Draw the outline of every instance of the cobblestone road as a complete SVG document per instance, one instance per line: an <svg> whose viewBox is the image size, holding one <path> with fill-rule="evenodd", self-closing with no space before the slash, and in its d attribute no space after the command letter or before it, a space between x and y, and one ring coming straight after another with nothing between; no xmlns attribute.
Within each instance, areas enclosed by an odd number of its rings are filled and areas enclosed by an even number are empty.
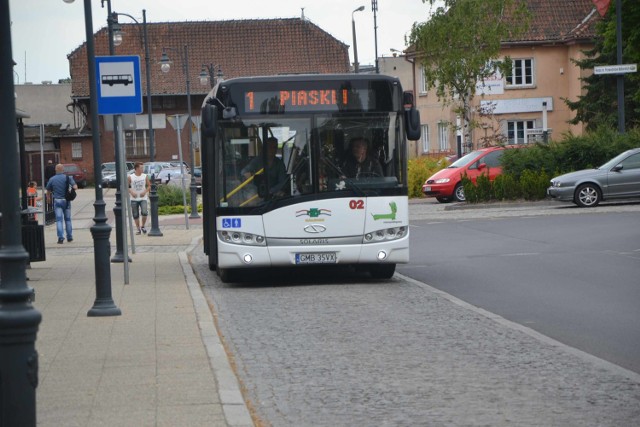
<svg viewBox="0 0 640 427"><path fill-rule="evenodd" d="M425 285L397 275L390 281L369 281L362 276L341 273L339 282L323 271L305 276L284 272L272 281L232 286L222 285L209 271L204 256L197 249L192 256L192 263L215 310L220 331L236 363L239 377L246 389L245 396L265 425L281 426L640 426L640 376L550 340L530 330L472 307ZM412 218L442 220L443 205L412 205ZM521 209L514 206L489 210L469 210L446 214L447 219L463 219L465 215L504 215ZM547 207L538 206L534 212L531 208L517 215L547 214ZM621 205L621 209L640 209L639 205Z"/></svg>

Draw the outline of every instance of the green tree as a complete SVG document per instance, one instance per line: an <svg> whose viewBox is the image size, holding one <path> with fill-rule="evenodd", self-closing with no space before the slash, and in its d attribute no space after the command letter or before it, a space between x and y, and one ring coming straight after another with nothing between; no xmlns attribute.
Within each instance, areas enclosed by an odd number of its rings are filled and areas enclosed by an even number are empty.
<svg viewBox="0 0 640 427"><path fill-rule="evenodd" d="M585 123L588 130L594 130L600 127L616 129L618 121L617 114L618 107L616 75L592 75L581 79L584 85L585 91L584 95L579 96L577 101L564 100L570 109L576 112L576 117L569 122L573 124ZM588 57L582 60L574 61L582 70L590 70L599 65L613 65L617 63L617 43L616 2L612 1L611 6L603 20L596 25L597 36L594 48L583 53ZM636 0L622 0L622 23L623 63L636 63L640 62L640 2ZM624 77L625 128L629 129L640 125L640 73L627 73Z"/></svg>
<svg viewBox="0 0 640 427"><path fill-rule="evenodd" d="M427 0L421 0L433 6L437 3L445 5L436 8L430 21L414 24L408 40L418 53L418 57L424 68L428 89L435 88L439 101L453 105L454 111L463 119L463 133L467 146L471 146L471 128L474 127L471 121L471 104L476 91L476 84L491 76L498 70L506 72L511 62L509 58L499 60L501 41L516 37L528 28L529 15L525 1L517 0Z"/></svg>

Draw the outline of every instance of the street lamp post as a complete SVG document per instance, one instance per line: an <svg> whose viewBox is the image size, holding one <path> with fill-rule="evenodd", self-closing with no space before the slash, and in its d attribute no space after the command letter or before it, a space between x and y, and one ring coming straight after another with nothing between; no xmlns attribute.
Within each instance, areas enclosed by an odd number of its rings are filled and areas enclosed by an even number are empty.
<svg viewBox="0 0 640 427"><path fill-rule="evenodd" d="M11 33L11 25L8 0L0 0L0 103L3 113L0 117L0 163L3 172L2 185L3 189L0 193L1 232L0 239L0 424L5 425L36 426L36 389L38 381L38 357L35 347L36 336L42 316L31 304L30 300L33 290L27 286L26 269L28 254L22 245L19 198L20 176L19 172L20 162L16 129L16 110L14 93Z"/></svg>
<svg viewBox="0 0 640 427"><path fill-rule="evenodd" d="M366 8L363 6L361 6L352 11L352 33L354 48L354 69L355 73L359 73L359 65L358 60L357 45L356 30L354 17L354 13L357 12L362 11Z"/></svg>
<svg viewBox="0 0 640 427"><path fill-rule="evenodd" d="M191 158L191 172L190 193L191 213L189 218L200 218L197 208L196 184L194 175L195 163L195 152L193 143L192 130L193 123L192 122L191 101L190 84L189 67L188 46L184 45L181 57L183 64L186 77L187 106L188 112L188 133ZM162 72L166 73L170 71L170 66L171 62L165 50L173 48L163 48L163 51L160 63Z"/></svg>
<svg viewBox="0 0 640 427"><path fill-rule="evenodd" d="M95 56L92 21L91 0L84 0L84 14L87 45L87 55L90 95L90 106L93 152L95 188L95 199L94 207L95 211L94 224L90 229L94 242L94 257L96 288L96 298L93 306L88 313L88 317L103 316L112 316L121 315L121 311L115 304L112 298L111 285L111 274L109 261L110 247L109 237L111 229L107 222L101 183L102 181L100 139L97 106L97 94ZM68 4L75 0L63 0Z"/></svg>
<svg viewBox="0 0 640 427"><path fill-rule="evenodd" d="M215 85L215 84L223 80L224 76L220 65L216 65L212 64L207 65L203 64L199 76L200 83L203 87L209 84L212 89ZM217 75L215 72L216 66L218 68Z"/></svg>
<svg viewBox="0 0 640 427"><path fill-rule="evenodd" d="M146 15L146 10L142 9L143 19L142 23L143 33L143 38L141 38L145 53L145 66L146 82L147 104L148 127L149 137L149 146L150 162L155 161L155 134L153 128L152 98L151 85L151 74L149 48ZM158 226L158 211L157 206L158 200L156 179L151 179L151 191L149 196L151 207L151 228L147 236L156 237L164 236ZM133 20L137 25L141 24L130 14L113 12L112 16L113 42L116 46L120 45L123 39L122 31L120 31L121 27L116 25L118 22L117 16L121 15L126 16Z"/></svg>
<svg viewBox="0 0 640 427"><path fill-rule="evenodd" d="M119 25L115 25L119 23L118 16L126 16L133 20L138 26L142 25L143 33L141 40L145 53L145 68L146 82L147 104L148 125L149 137L149 153L151 162L155 161L155 137L153 127L152 100L151 97L151 83L150 62L147 27L146 14L146 9L142 10L143 17L142 24L135 18L127 13L117 12L112 12L112 28L113 34L112 38L115 46L119 46L122 42L123 38L123 34Z"/></svg>
<svg viewBox="0 0 640 427"><path fill-rule="evenodd" d="M122 178L125 174L124 169L125 166L121 160L121 127L122 121L120 115L113 115L113 126L115 153L116 177L116 181L115 204L113 210L115 219L116 249L115 253L111 259L112 262L124 262L127 255L127 261L130 261L128 254L123 252L124 228L124 221L122 213L122 193L121 189L123 184ZM114 31L114 24L117 25L117 19L114 23L114 17L111 10L111 0L101 0L103 8L106 1L107 5L107 24L108 34L109 56L115 55ZM96 187L102 182L96 182Z"/></svg>
<svg viewBox="0 0 640 427"><path fill-rule="evenodd" d="M375 56L375 65L376 73L379 74L378 48L377 37L377 13L378 7L377 0L372 0L372 9L374 16L374 34Z"/></svg>

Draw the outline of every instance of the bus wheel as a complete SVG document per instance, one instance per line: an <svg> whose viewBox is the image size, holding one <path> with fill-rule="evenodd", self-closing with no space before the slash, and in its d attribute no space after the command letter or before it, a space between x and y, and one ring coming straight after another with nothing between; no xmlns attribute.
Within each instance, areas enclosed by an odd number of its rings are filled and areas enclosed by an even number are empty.
<svg viewBox="0 0 640 427"><path fill-rule="evenodd" d="M237 277L235 270L226 268L217 268L217 273L220 279L223 283L229 283L235 281L236 275Z"/></svg>
<svg viewBox="0 0 640 427"><path fill-rule="evenodd" d="M372 264L369 269L371 277L375 279L388 279L392 277L395 271L396 264Z"/></svg>

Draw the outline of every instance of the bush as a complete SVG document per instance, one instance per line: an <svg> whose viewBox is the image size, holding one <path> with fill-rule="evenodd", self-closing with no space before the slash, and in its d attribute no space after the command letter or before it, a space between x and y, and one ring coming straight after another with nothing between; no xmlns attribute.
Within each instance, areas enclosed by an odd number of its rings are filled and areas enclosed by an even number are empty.
<svg viewBox="0 0 640 427"><path fill-rule="evenodd" d="M158 203L159 208L166 206L183 206L183 195L182 188L178 186L170 185L157 185L157 193L159 198ZM187 200L189 200L190 195L186 194Z"/></svg>
<svg viewBox="0 0 640 427"><path fill-rule="evenodd" d="M408 162L408 192L409 198L423 197L422 186L428 177L447 166L446 159L442 158L438 159L427 157L419 157L421 158L410 159Z"/></svg>
<svg viewBox="0 0 640 427"><path fill-rule="evenodd" d="M494 181L493 184L494 195L497 200L514 200L520 197L521 191L519 181L516 180L513 175L506 173L508 174L502 174L497 176Z"/></svg>
<svg viewBox="0 0 640 427"><path fill-rule="evenodd" d="M619 154L631 148L640 147L640 129L634 129L621 135L614 130L603 128L591 133L580 136L576 136L571 133L563 135L563 139L559 141L553 141L548 144L539 143L523 149L506 150L501 160L504 172L513 175L516 180L520 179L522 174L525 170L542 171L554 176L572 171L597 167Z"/></svg>
<svg viewBox="0 0 640 427"><path fill-rule="evenodd" d="M471 203L487 202L494 198L493 194L494 194L491 181L489 179L487 174L482 174L477 177L475 185L466 175L462 177L461 182L464 188L466 202Z"/></svg>
<svg viewBox="0 0 640 427"><path fill-rule="evenodd" d="M526 200L540 200L546 198L546 191L549 185L549 176L544 171L538 172L526 169L522 174L520 178L520 185L522 197Z"/></svg>
<svg viewBox="0 0 640 427"><path fill-rule="evenodd" d="M180 205L169 206L165 206L159 207L158 212L159 215L184 214L184 205L180 204ZM202 212L202 204L198 204L198 212ZM187 212L191 214L191 207L187 205Z"/></svg>

